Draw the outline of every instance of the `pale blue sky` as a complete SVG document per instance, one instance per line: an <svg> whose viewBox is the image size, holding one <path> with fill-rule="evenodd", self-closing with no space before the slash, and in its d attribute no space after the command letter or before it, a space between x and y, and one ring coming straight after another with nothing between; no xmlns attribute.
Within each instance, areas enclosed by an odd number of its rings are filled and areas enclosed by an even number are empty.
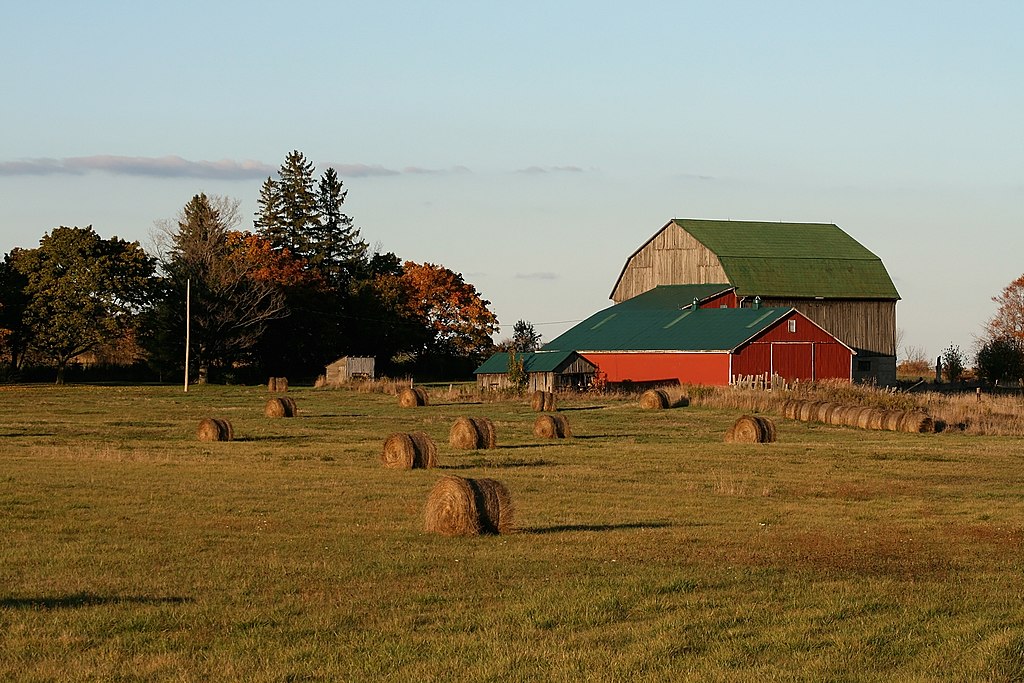
<svg viewBox="0 0 1024 683"><path fill-rule="evenodd" d="M609 303L608 295L626 257L672 217L835 222L882 258L903 297L897 315L907 343L935 356L951 341L968 350L994 308L989 298L1024 271L1024 2L518 2L200 2L99 2L6 6L0 32L0 124L0 251L32 246L55 225L92 225L102 235L149 241L154 221L171 217L197 191L237 197L250 218L261 181L295 148L323 168L334 164L349 190L346 206L367 240L410 260L439 262L461 272L492 302L507 335L518 318L532 320L547 340Z"/></svg>

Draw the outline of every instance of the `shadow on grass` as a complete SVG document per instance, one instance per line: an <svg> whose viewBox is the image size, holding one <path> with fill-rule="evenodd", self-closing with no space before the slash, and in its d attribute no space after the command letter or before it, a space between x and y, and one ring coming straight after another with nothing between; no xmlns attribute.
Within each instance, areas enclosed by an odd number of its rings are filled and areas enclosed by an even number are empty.
<svg viewBox="0 0 1024 683"><path fill-rule="evenodd" d="M556 412L583 411L596 410L600 410L608 408L610 406L588 406L586 407L568 407L558 408Z"/></svg>
<svg viewBox="0 0 1024 683"><path fill-rule="evenodd" d="M554 464L550 461L544 460L535 460L531 461L521 460L501 460L475 459L474 461L452 465L440 465L437 469L450 470L461 470L474 469L483 467L494 468L509 468L532 467L548 466Z"/></svg>
<svg viewBox="0 0 1024 683"><path fill-rule="evenodd" d="M192 598L174 596L164 597L108 595L100 595L89 593L77 593L72 595L61 596L22 598L9 597L0 599L0 608L27 609L56 609L75 608L115 604L128 604L132 605L145 604L155 605L168 604L183 604L193 602Z"/></svg>
<svg viewBox="0 0 1024 683"><path fill-rule="evenodd" d="M28 430L20 432L12 432L0 434L0 438L36 437L53 437L57 435L56 432L44 431L37 431Z"/></svg>
<svg viewBox="0 0 1024 683"><path fill-rule="evenodd" d="M585 440L590 439L623 438L635 438L641 436L637 434L598 434L596 435L573 435L572 438Z"/></svg>
<svg viewBox="0 0 1024 683"><path fill-rule="evenodd" d="M523 528L518 532L528 534L543 534L586 531L607 531L637 529L650 529L672 527L672 523L661 521L654 521L650 522L639 522L615 524L593 524L561 525L546 527L539 527Z"/></svg>
<svg viewBox="0 0 1024 683"><path fill-rule="evenodd" d="M303 441L305 437L294 435L270 435L266 436L258 436L236 437L231 440L237 442L249 443L275 441L276 442L294 442Z"/></svg>
<svg viewBox="0 0 1024 683"><path fill-rule="evenodd" d="M551 445L544 443L533 443L529 444L524 444L504 445L498 447L501 449L512 449L535 448L542 448Z"/></svg>

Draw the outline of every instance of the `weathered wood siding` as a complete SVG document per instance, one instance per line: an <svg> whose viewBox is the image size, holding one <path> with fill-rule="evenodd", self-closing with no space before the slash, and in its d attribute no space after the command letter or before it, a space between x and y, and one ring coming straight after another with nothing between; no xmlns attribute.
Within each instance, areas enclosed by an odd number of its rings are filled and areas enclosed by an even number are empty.
<svg viewBox="0 0 1024 683"><path fill-rule="evenodd" d="M355 377L373 379L375 371L375 357L343 357L327 366L325 374L326 380L329 384L338 384L347 382Z"/></svg>
<svg viewBox="0 0 1024 683"><path fill-rule="evenodd" d="M785 299L762 296L761 305L767 307L795 308L836 337L859 352L887 356L895 356L896 314L896 302L884 300L831 300Z"/></svg>
<svg viewBox="0 0 1024 683"><path fill-rule="evenodd" d="M613 301L619 303L650 290L659 285L728 283L727 278L718 258L698 241L676 224L672 223L656 235L629 259L612 294Z"/></svg>

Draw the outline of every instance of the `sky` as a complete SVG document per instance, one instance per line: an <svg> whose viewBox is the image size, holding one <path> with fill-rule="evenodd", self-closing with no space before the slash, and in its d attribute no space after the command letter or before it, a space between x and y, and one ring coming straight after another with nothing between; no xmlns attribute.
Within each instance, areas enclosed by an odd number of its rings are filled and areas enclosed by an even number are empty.
<svg viewBox="0 0 1024 683"><path fill-rule="evenodd" d="M604 307L627 257L673 217L835 223L882 258L902 298L896 310L904 352L933 358L952 343L970 354L996 306L990 299L1024 270L1024 2L1003 2L737 2L464 1L433 2L128 2L59 0L6 6L0 37L0 252L33 247L55 226L90 225L102 236L137 240L152 250L155 223L171 219L196 192L236 197L249 230L260 186L292 150L301 150L318 168L335 167L349 192L344 206L368 243L410 261L439 263L459 272L491 302L506 338L523 318L548 340Z"/></svg>

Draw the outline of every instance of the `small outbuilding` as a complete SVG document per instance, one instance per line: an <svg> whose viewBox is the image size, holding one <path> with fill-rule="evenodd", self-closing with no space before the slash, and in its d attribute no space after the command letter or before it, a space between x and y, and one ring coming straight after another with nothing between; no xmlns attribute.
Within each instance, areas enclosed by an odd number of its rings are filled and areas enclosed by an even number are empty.
<svg viewBox="0 0 1024 683"><path fill-rule="evenodd" d="M359 380L374 379L375 367L375 357L353 357L345 356L326 366L325 378L326 384L331 385L343 384L353 380Z"/></svg>
<svg viewBox="0 0 1024 683"><path fill-rule="evenodd" d="M595 365L574 351L543 351L515 354L517 360L521 360L524 372L528 375L527 390L534 391L582 390L590 387L593 382L597 369ZM482 390L498 390L510 388L511 384L508 374L509 368L509 353L501 352L495 354L475 370L478 387Z"/></svg>

